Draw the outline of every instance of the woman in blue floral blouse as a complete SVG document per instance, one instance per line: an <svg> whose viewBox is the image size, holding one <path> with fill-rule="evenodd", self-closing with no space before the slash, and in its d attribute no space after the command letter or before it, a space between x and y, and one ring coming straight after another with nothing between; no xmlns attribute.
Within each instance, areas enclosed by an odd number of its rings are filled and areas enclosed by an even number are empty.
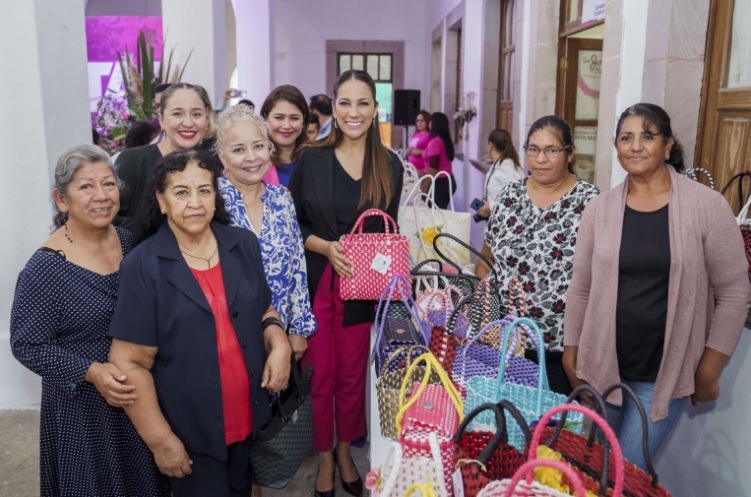
<svg viewBox="0 0 751 497"><path fill-rule="evenodd" d="M600 192L596 187L577 178L573 173L574 144L571 129L566 121L556 116L547 116L539 119L530 128L525 146L529 176L523 180L507 184L498 195L487 225L482 253L494 263L503 300L508 303L509 284L512 277L517 277L522 285L527 315L537 323L544 336L546 365L550 387L555 392L570 394L571 386L562 367L563 343L563 322L567 291L571 280L576 237L583 210L589 201ZM536 350L528 338L526 357L537 361ZM481 261L477 268L477 275L483 277L491 270Z"/></svg>
<svg viewBox="0 0 751 497"><path fill-rule="evenodd" d="M272 293L272 303L287 331L295 358L299 360L307 348L307 337L316 332L316 324L311 308L307 282L303 243L291 197L284 187L273 185L267 185L260 181L271 165L270 156L274 146L269 138L267 123L245 104L238 104L220 113L217 124L217 147L219 157L225 168L225 177L219 178L219 191L223 198L232 224L253 231L259 239L266 277Z"/></svg>

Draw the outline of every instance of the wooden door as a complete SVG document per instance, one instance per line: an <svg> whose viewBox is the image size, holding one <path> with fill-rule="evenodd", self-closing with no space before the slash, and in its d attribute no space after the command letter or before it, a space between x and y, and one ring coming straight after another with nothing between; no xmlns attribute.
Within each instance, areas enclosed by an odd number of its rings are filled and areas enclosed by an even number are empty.
<svg viewBox="0 0 751 497"><path fill-rule="evenodd" d="M515 0L501 0L501 6L500 33L498 75L497 113L496 126L512 133L514 116L513 111L514 98L513 91L513 80L515 57L515 32L514 28L515 12Z"/></svg>
<svg viewBox="0 0 751 497"><path fill-rule="evenodd" d="M703 92L695 160L695 167L704 167L713 174L718 190L734 175L751 168L751 37L748 32L748 14L751 10L751 0L711 0ZM725 196L737 214L739 208L738 188L730 188Z"/></svg>
<svg viewBox="0 0 751 497"><path fill-rule="evenodd" d="M599 106L599 97L602 56L602 39L569 38L561 39L565 46L561 51L563 55L559 68L557 99L557 111L571 126L573 132L576 151L574 158L574 170L580 179L594 184L596 143Z"/></svg>

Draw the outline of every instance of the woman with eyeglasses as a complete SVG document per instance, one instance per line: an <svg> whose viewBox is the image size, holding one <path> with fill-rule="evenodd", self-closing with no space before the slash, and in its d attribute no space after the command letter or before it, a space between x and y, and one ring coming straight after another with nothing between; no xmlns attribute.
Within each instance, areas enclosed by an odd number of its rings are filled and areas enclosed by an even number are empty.
<svg viewBox="0 0 751 497"><path fill-rule="evenodd" d="M522 285L526 315L537 323L544 336L546 367L551 390L565 394L571 393L571 387L562 365L563 347L563 321L568 287L571 280L576 236L582 213L589 201L600 192L596 187L577 178L571 170L575 150L571 128L565 120L556 116L546 116L537 120L530 128L524 148L530 175L525 180L510 183L501 190L492 209L486 230L482 252L494 265L496 271L489 275L501 290L503 302L509 302L509 284L512 277L517 277ZM532 342L527 338L527 358L537 361L537 352ZM478 276L485 277L491 270L486 264L479 260L476 272ZM494 281L496 273L500 281Z"/></svg>

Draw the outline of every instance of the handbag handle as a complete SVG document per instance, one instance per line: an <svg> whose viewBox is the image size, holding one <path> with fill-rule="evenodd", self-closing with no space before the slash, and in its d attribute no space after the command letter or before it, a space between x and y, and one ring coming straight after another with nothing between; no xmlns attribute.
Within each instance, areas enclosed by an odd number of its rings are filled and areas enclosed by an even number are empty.
<svg viewBox="0 0 751 497"><path fill-rule="evenodd" d="M540 420L538 426L544 427L556 414L568 411L572 411L579 412L588 417L602 430L613 452L615 464L615 479L613 489L612 497L620 497L622 493L624 484L624 463L621 448L613 431L605 420L593 410L582 405L565 403L558 405L547 411ZM529 452L530 459L536 458L537 449L540 443L544 430L542 429L534 429L533 434L532 441Z"/></svg>
<svg viewBox="0 0 751 497"><path fill-rule="evenodd" d="M453 180L450 173L446 171L438 171L432 178L433 180L430 187L428 194L433 202L433 206L435 206L435 184L437 179L441 176L446 176L449 181L449 195L450 201L451 211L456 211L454 204L453 193Z"/></svg>
<svg viewBox="0 0 751 497"><path fill-rule="evenodd" d="M454 334L458 319L462 313L462 309L466 307L470 304L477 301L477 300L474 294L465 297L457 304L449 317L446 327L448 329L450 328ZM465 318L469 319L468 318L468 314L464 314Z"/></svg>
<svg viewBox="0 0 751 497"><path fill-rule="evenodd" d="M532 485L533 481L534 469L541 467L550 467L556 469L565 475L574 487L573 489L577 497L586 497L586 491L584 487L580 476L570 465L564 462L550 459L530 459L517 469L510 481L504 493L504 497L543 495L541 494L515 493L515 489L521 480L526 477L526 481L528 485Z"/></svg>
<svg viewBox="0 0 751 497"><path fill-rule="evenodd" d="M431 351L423 345L405 345L398 348L392 352L384 363L381 368L381 373L379 378L386 374L387 369L390 364L401 354L407 351L406 367L409 367L414 349L420 348L427 352Z"/></svg>
<svg viewBox="0 0 751 497"><path fill-rule="evenodd" d="M686 176L695 181L699 181L697 172L698 173L704 174L708 181L710 189L715 189L715 184L714 179L712 175L706 168L700 167L690 168L685 171Z"/></svg>
<svg viewBox="0 0 751 497"><path fill-rule="evenodd" d="M411 294L409 280L401 274L394 274L386 287L382 293L376 311L377 335L371 356L370 361L374 362L383 334L383 330L386 320L387 313L389 305L394 295L394 291L398 286L400 294L399 299L403 302L411 316L424 342L428 343L426 336L426 327L416 310L416 306Z"/></svg>
<svg viewBox="0 0 751 497"><path fill-rule="evenodd" d="M602 417L606 418L606 406L605 401L598 391L590 385L585 383L580 385L574 389L568 397L565 403L573 403L580 393L589 393L593 400L593 410ZM600 440L603 447L602 469L599 484L600 484L599 491L601 495L606 495L608 483L609 454L611 449L607 440ZM557 440L565 426L568 411L563 412L560 420L552 434L545 442L546 446L551 447ZM592 448L595 436L599 431L591 428L587 442L587 447Z"/></svg>
<svg viewBox="0 0 751 497"><path fill-rule="evenodd" d="M525 302L522 285L518 277L512 276L509 281L509 303L508 308L509 314L515 315L518 317L524 317L525 313ZM517 302L519 310L518 313L514 314Z"/></svg>
<svg viewBox="0 0 751 497"><path fill-rule="evenodd" d="M649 452L648 435L648 421L646 412L640 399L631 387L623 383L616 383L607 387L602 394L603 399L606 401L610 394L619 389L631 397L639 412L642 422L642 436L643 452L647 471L650 475L652 480L651 484L655 488L658 484L658 477L653 465Z"/></svg>
<svg viewBox="0 0 751 497"><path fill-rule="evenodd" d="M410 485L405 492L404 497L410 497L415 490L420 490L420 497L437 497L435 492L432 486L429 482L419 483L415 482Z"/></svg>
<svg viewBox="0 0 751 497"><path fill-rule="evenodd" d="M433 240L434 250L438 256L445 260L450 265L456 269L461 273L462 269L456 264L445 256L440 250L438 246L438 240L441 238L445 238L451 240L456 243L465 248L475 255L489 267L495 278L495 281L500 281L499 276L494 266L490 260L473 247L452 234L443 232L445 233L439 233Z"/></svg>
<svg viewBox="0 0 751 497"><path fill-rule="evenodd" d="M390 235L398 233L396 222L385 212L379 209L371 208L362 213L351 230L350 235L358 234L362 234L363 225L366 218L369 217L375 217L377 216L382 218L384 222L384 234Z"/></svg>
<svg viewBox="0 0 751 497"><path fill-rule="evenodd" d="M742 207L745 197L743 193L743 178L747 176L751 177L751 173L741 172L731 177L729 181L725 185L720 192L724 195L733 183L737 181L738 183L738 190L739 198L738 196L739 203L739 207ZM748 196L751 197L751 189Z"/></svg>
<svg viewBox="0 0 751 497"><path fill-rule="evenodd" d="M422 183L424 181L433 177L427 174L417 179L415 183L409 192L401 205L406 207L412 199L415 193Z"/></svg>
<svg viewBox="0 0 751 497"><path fill-rule="evenodd" d="M530 318L516 318L506 329L501 343L508 343L511 334L516 326L525 325L534 331L537 337L538 364L539 368L537 394L537 412L542 413L542 397L547 381L547 377L545 361L545 355L544 338L538 326ZM500 364L498 374L496 381L495 398L499 398L501 386L505 383L506 354L500 354Z"/></svg>
<svg viewBox="0 0 751 497"><path fill-rule="evenodd" d="M420 254L427 258L429 254L428 253L427 245L423 237L423 227L421 223L420 216L421 212L425 212L428 214L430 226L425 227L433 227L438 235L438 228L446 226L446 221L444 216L439 210L435 209L428 194L421 193L415 196L413 203L413 210L418 239L420 244ZM442 224L436 219L437 214L441 218Z"/></svg>
<svg viewBox="0 0 751 497"><path fill-rule="evenodd" d="M417 401L427 385L432 369L435 369L443 386L446 390L459 416L460 422L463 417L463 400L438 360L429 352L418 357L410 366L405 374L400 390L399 403L400 407L396 419L396 423L397 433L401 433L401 424L403 417L408 409ZM417 392L405 403L404 401L406 388L410 382L411 375L417 365L423 362L426 364L425 373L419 387Z"/></svg>
<svg viewBox="0 0 751 497"><path fill-rule="evenodd" d="M751 204L751 191L747 200L740 210L738 216L736 217L736 221L739 226L745 224L747 220L748 211Z"/></svg>
<svg viewBox="0 0 751 497"><path fill-rule="evenodd" d="M426 259L421 262L414 265L410 271L412 276L420 276L424 275L419 273L423 268L429 264L438 264L438 270L435 272L443 272L443 262L437 259ZM434 271L433 268L429 268L430 271Z"/></svg>
<svg viewBox="0 0 751 497"><path fill-rule="evenodd" d="M503 410L508 411L518 424L525 438L525 447L529 447L531 443L532 435L531 431L522 414L512 403L505 399L495 404L487 403L480 405L464 418L452 440L456 444L460 443L461 438L471 421L481 413L487 410L492 410L495 414L497 430L493 437L490 441L477 457L476 461L483 465L487 464L488 461L499 445L508 443L506 417Z"/></svg>

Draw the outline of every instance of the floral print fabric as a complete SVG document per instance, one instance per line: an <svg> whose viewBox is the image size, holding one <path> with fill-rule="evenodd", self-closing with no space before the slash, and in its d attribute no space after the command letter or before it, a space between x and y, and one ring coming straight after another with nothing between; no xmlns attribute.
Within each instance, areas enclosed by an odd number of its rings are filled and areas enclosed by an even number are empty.
<svg viewBox="0 0 751 497"><path fill-rule="evenodd" d="M526 315L536 322L543 334L547 351L563 352L563 325L566 297L572 274L575 242L582 212L589 201L600 192L596 187L580 180L557 202L544 209L535 206L528 196L524 180L511 183L502 189L491 213L485 233L485 244L490 248L494 258L498 281L504 303L509 302L509 284L512 277L519 277L525 299ZM527 348L534 348L533 343L527 338ZM491 271L491 279L495 279Z"/></svg>
<svg viewBox="0 0 751 497"><path fill-rule="evenodd" d="M272 303L288 333L306 337L315 333L317 326L312 312L307 284L306 265L302 238L291 197L283 187L276 185L266 185L266 192L260 197L264 207L263 224L260 234L254 230L247 215L242 195L226 177L219 177L219 191L223 198L232 225L253 231L259 239L265 275L272 293Z"/></svg>

